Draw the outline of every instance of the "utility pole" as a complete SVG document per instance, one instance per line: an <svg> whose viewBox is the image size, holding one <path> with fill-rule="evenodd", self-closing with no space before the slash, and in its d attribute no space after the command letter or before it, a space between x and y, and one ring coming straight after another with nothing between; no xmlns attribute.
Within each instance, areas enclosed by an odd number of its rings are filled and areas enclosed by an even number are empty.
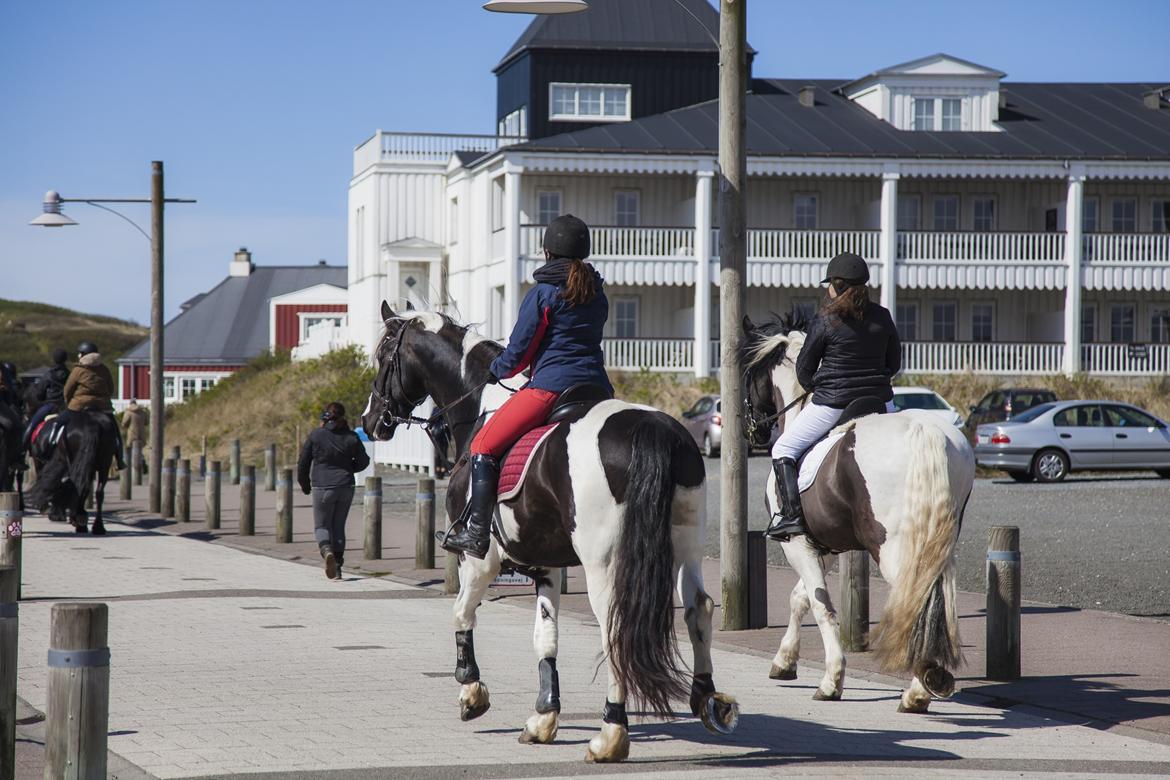
<svg viewBox="0 0 1170 780"><path fill-rule="evenodd" d="M151 208L151 239L152 259L151 274L150 383L150 436L151 448L149 490L149 512L156 513L161 511L161 476L164 442L165 409L163 394L164 352L163 290L164 276L163 260L164 254L164 184L163 161L152 161Z"/></svg>
<svg viewBox="0 0 1170 780"><path fill-rule="evenodd" d="M744 190L746 184L745 103L747 84L746 0L720 0L719 154L720 278L720 375L722 407L720 562L721 568L723 630L741 630L749 627L747 560L747 454L742 405L743 381L737 365L745 298L744 287L747 248Z"/></svg>

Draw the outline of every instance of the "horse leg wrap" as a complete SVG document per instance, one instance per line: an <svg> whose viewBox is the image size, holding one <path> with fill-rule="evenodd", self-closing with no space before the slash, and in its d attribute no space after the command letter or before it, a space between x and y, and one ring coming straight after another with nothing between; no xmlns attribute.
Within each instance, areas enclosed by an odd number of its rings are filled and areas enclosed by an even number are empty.
<svg viewBox="0 0 1170 780"><path fill-rule="evenodd" d="M471 630L456 632L457 664L455 675L457 681L462 684L480 681L480 671L475 659L473 639L473 634Z"/></svg>
<svg viewBox="0 0 1170 780"><path fill-rule="evenodd" d="M603 712L603 722L622 726L628 729L628 719L624 703L614 703L607 700Z"/></svg>
<svg viewBox="0 0 1170 780"><path fill-rule="evenodd" d="M704 704L706 697L716 692L711 673L705 673L703 674L696 674L693 679L689 703L692 714L697 717L701 715L701 710Z"/></svg>
<svg viewBox="0 0 1170 780"><path fill-rule="evenodd" d="M540 687L536 701L535 709L536 713L560 712L561 706L559 695L559 676L556 666L556 658L543 658L539 663L538 667Z"/></svg>

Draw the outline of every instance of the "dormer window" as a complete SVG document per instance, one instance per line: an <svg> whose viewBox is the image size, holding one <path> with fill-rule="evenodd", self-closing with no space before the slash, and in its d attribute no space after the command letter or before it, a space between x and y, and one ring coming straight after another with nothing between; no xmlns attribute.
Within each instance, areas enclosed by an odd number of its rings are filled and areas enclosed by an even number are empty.
<svg viewBox="0 0 1170 780"><path fill-rule="evenodd" d="M962 98L933 98L913 97L913 118L912 129L916 131L960 131L962 127Z"/></svg>
<svg viewBox="0 0 1170 780"><path fill-rule="evenodd" d="M585 84L551 83L550 88L550 121L607 122L628 121L630 117L630 100L631 86L616 84Z"/></svg>

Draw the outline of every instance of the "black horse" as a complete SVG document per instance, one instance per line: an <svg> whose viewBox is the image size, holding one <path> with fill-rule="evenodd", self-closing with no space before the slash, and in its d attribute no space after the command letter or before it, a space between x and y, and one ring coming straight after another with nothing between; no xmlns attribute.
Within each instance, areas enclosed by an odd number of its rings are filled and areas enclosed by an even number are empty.
<svg viewBox="0 0 1170 780"><path fill-rule="evenodd" d="M0 400L0 492L11 492L15 485L17 492L21 492L22 471L21 444L23 429L23 420L19 410L8 403Z"/></svg>
<svg viewBox="0 0 1170 780"><path fill-rule="evenodd" d="M102 411L70 412L65 433L57 444L51 457L38 471L36 480L29 494L29 504L41 511L50 506L62 508L78 533L87 533L88 516L84 506L96 478L95 506L96 512L92 528L94 534L105 534L102 512L105 488L118 439L115 421L111 415Z"/></svg>

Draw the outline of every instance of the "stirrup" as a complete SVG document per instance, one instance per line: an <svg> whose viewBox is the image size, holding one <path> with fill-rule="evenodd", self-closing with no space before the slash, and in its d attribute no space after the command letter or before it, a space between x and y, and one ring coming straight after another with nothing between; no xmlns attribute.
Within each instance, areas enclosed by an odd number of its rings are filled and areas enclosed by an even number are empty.
<svg viewBox="0 0 1170 780"><path fill-rule="evenodd" d="M765 536L774 540L781 542L786 542L790 540L792 536L799 535L809 535L804 523L797 521L784 520L780 514L775 514L764 532Z"/></svg>

